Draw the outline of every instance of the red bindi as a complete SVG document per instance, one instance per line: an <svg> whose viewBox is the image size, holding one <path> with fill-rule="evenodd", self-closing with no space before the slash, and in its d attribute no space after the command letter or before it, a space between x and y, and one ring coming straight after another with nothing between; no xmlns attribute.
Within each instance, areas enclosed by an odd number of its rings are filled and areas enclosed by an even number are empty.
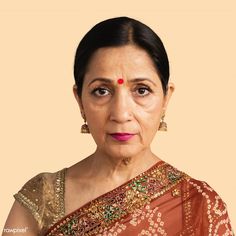
<svg viewBox="0 0 236 236"><path fill-rule="evenodd" d="M124 82L125 81L121 78L117 80L118 84L123 84Z"/></svg>

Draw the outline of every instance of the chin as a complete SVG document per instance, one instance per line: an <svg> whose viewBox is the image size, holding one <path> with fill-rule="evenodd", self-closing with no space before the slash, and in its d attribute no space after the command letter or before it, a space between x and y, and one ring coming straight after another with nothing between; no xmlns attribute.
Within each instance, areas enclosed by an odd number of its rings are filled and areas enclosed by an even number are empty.
<svg viewBox="0 0 236 236"><path fill-rule="evenodd" d="M137 155L141 150L137 147L130 147L130 145L110 145L105 151L108 155L119 158L122 158L120 159L131 157Z"/></svg>

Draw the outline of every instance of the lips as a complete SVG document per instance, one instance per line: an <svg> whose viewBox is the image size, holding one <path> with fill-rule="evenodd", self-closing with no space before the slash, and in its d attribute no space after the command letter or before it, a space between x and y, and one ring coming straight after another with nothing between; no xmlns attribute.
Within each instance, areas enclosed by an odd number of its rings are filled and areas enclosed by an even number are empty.
<svg viewBox="0 0 236 236"><path fill-rule="evenodd" d="M119 141L126 141L133 137L135 134L127 133L114 133L110 135L115 139Z"/></svg>

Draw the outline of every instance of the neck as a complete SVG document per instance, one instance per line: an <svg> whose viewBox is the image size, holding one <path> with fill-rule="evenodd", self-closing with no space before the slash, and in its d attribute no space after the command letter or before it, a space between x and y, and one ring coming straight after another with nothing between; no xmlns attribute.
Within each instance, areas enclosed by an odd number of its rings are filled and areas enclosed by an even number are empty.
<svg viewBox="0 0 236 236"><path fill-rule="evenodd" d="M150 147L140 152L135 156L122 158L109 156L109 155L97 149L89 158L89 162L91 174L94 178L103 180L105 179L110 181L118 185L127 181L131 179L140 174L149 168L157 162L161 160L161 159L151 152Z"/></svg>

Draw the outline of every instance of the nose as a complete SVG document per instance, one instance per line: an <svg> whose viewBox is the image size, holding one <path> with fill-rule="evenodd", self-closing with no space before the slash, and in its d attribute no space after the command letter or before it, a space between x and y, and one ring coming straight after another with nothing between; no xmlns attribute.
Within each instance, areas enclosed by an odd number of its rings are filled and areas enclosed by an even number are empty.
<svg viewBox="0 0 236 236"><path fill-rule="evenodd" d="M122 123L133 120L132 119L132 101L129 94L125 90L121 90L123 91L116 92L112 99L110 110L110 120L120 123Z"/></svg>

